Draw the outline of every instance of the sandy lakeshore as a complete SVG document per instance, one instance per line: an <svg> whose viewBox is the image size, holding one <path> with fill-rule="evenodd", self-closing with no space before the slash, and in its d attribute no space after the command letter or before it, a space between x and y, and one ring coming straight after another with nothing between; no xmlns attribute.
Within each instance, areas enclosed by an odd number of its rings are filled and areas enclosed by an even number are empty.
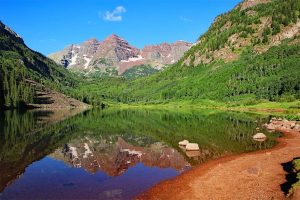
<svg viewBox="0 0 300 200"><path fill-rule="evenodd" d="M256 199L284 199L286 198L280 187L286 181L285 177L286 173L283 168L282 164L290 161L294 158L300 156L300 133L289 129L277 129L284 133L284 137L278 139L279 143L276 147L267 150L226 157L210 161L195 168L173 179L162 182L136 198L140 200L148 199L163 200L170 199L174 200L179 199L193 200L200 199L210 199L214 200L227 199L247 199L251 200ZM298 199L295 195L293 199Z"/></svg>

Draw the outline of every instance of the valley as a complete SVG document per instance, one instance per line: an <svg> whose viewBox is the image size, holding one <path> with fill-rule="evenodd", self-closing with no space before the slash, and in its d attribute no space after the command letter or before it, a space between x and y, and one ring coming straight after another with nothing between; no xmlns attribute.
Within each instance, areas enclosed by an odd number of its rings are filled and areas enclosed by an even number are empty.
<svg viewBox="0 0 300 200"><path fill-rule="evenodd" d="M184 2L155 0L132 3L128 0L112 2L101 0L97 3L91 0L86 2L76 1L70 4L65 1L43 1L14 3L6 1L0 11L0 200L76 199L80 200L99 199L107 200L152 199L289 199L294 200L298 198L300 173L299 165L300 97L300 0L229 0L225 2L210 0ZM11 18L11 13L19 17L20 21ZM28 5L29 12L25 13L24 8Z"/></svg>
<svg viewBox="0 0 300 200"><path fill-rule="evenodd" d="M21 79L12 90L18 90L18 87L27 87L22 80L31 79L51 87L85 103L94 105L123 103L128 104L163 104L171 102L193 102L191 103L213 101L217 104L225 104L230 107L241 106L246 106L270 102L291 102L299 100L300 91L299 48L299 34L298 1L289 0L284 2L283 6L277 1L266 3L256 3L248 7L246 2L238 5L232 11L218 16L206 33L202 35L194 45L181 41L170 44L165 43L160 45L147 46L140 50L130 45L127 41L116 35L111 35L101 42L94 38L79 45L72 45L59 52L49 55L55 62L29 49L21 38L2 23L2 38L11 38L11 40L2 40L2 57L10 66L15 65L21 60L18 71L14 72L15 76L21 73ZM22 97L10 97L16 101L32 101L33 94ZM272 12L281 13L285 20L278 17L270 18ZM33 59L29 61L27 57L22 57L24 51L31 54ZM15 106L22 102L10 102L6 103ZM10 101L2 95L2 102ZM11 91L6 94L11 96L15 93ZM17 51L20 60L14 55ZM32 93L30 86L27 93ZM4 84L2 87L8 88L9 86Z"/></svg>

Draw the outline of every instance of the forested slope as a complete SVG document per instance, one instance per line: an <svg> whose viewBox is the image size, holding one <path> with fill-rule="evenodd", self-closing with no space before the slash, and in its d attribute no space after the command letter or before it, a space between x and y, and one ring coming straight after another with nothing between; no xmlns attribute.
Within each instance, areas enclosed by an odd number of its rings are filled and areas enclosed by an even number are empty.
<svg viewBox="0 0 300 200"><path fill-rule="evenodd" d="M73 75L50 59L37 52L33 51L26 46L23 39L0 21L0 94L0 107L17 107L33 102L35 94L34 89L31 85L26 83L27 78L33 80L53 89L60 90L65 90L76 85L76 80Z"/></svg>

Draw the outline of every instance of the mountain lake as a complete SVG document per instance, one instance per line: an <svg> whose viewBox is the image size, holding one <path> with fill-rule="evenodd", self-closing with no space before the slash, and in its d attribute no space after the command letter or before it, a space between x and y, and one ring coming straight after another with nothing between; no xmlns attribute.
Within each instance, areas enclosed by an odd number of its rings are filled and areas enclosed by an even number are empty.
<svg viewBox="0 0 300 200"><path fill-rule="evenodd" d="M0 200L20 200L61 199L101 199L105 200L126 199L132 199L159 182L173 178L188 170L209 160L229 155L269 148L273 147L276 143L275 139L281 135L277 133L269 133L261 126L273 116L229 111L205 110L183 110L125 109L109 108L102 110L34 110L22 112L16 111L6 111L0 114ZM199 144L200 151L187 151L177 143L184 139ZM253 141L252 136L258 132L258 128L269 137L266 141Z"/></svg>

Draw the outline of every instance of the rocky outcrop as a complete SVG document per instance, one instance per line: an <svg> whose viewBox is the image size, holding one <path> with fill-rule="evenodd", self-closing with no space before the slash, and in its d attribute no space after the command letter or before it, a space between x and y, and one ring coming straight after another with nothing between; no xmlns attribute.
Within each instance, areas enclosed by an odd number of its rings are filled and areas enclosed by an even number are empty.
<svg viewBox="0 0 300 200"><path fill-rule="evenodd" d="M259 4L265 3L269 3L271 1L269 0L246 0L240 4L240 6L241 10L245 10L245 9L253 7Z"/></svg>
<svg viewBox="0 0 300 200"><path fill-rule="evenodd" d="M119 75L123 74L129 68L140 65L150 65L157 69L161 69L165 66L177 62L185 52L190 48L191 44L183 41L179 41L172 44L165 43L158 45L152 45L146 46L142 49L135 48L122 38L113 34L105 39L104 41L100 42L96 39L91 39L79 45L71 45L63 50L49 55L49 57L58 63L69 69L74 69L86 73L91 73L97 71L103 71L110 66L117 70Z"/></svg>
<svg viewBox="0 0 300 200"><path fill-rule="evenodd" d="M299 19L296 23L286 27L284 27L282 31L276 35L271 38L271 43L274 45L279 45L281 42L282 41L286 39L292 38L296 36L300 35L300 21Z"/></svg>

